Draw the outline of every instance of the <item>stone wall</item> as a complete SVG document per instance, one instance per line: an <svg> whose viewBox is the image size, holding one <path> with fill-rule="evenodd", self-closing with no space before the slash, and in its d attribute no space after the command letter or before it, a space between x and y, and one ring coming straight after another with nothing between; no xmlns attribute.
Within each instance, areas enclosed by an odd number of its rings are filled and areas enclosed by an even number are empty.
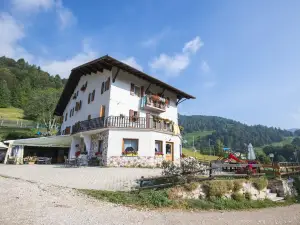
<svg viewBox="0 0 300 225"><path fill-rule="evenodd" d="M107 166L114 167L160 167L164 159L160 156L155 157L149 156L131 156L133 157L125 156L112 156L107 159Z"/></svg>
<svg viewBox="0 0 300 225"><path fill-rule="evenodd" d="M95 154L98 150L98 148L99 140L103 140L103 146L102 155L98 157L100 161L100 166L107 166L107 156L108 142L109 132L107 131L105 131L100 133L91 135L91 143L90 156L95 156Z"/></svg>

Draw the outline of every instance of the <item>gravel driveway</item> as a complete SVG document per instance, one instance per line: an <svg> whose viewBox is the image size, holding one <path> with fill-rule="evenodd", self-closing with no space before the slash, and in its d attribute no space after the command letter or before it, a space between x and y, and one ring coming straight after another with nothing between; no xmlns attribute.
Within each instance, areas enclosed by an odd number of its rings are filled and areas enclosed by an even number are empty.
<svg viewBox="0 0 300 225"><path fill-rule="evenodd" d="M268 225L283 224L300 225L300 204L282 208L274 208L248 212L193 212L171 211L141 211L96 200L83 195L72 189L36 183L20 180L0 177L0 200L1 204L0 211L0 225L21 225L25 224L38 225L55 225L59 224L82 225L94 225L98 224L107 225L131 225L135 224L152 225L161 224L159 225L187 224L191 225L196 224L222 225L226 224L235 225L243 224L248 225L264 224Z"/></svg>
<svg viewBox="0 0 300 225"><path fill-rule="evenodd" d="M58 165L10 165L0 164L0 175L13 177L31 181L73 188L107 190L127 190L136 184L136 179L141 178L141 176L153 176L161 174L161 169L132 168L110 168L90 167L68 168Z"/></svg>

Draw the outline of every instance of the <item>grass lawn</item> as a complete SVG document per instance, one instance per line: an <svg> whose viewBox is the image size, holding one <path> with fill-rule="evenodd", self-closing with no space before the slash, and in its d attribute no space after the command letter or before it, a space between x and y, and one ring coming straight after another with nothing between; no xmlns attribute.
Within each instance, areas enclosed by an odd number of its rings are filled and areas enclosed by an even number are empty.
<svg viewBox="0 0 300 225"><path fill-rule="evenodd" d="M239 200L225 199L217 198L212 200L194 199L184 199L180 200L170 199L169 196L168 189L163 189L161 190L147 190L127 192L116 191L88 190L77 190L80 192L97 199L128 206L153 208L165 208L188 209L209 210L213 209L220 210L239 210L264 208L269 207L282 206L289 205L294 203L294 201L274 202L270 200L261 200L257 201L249 200Z"/></svg>
<svg viewBox="0 0 300 225"><path fill-rule="evenodd" d="M14 108L0 108L0 118L4 119L13 120L19 120L24 118L24 113L22 109Z"/></svg>
<svg viewBox="0 0 300 225"><path fill-rule="evenodd" d="M194 157L200 160L207 160L209 161L218 159L218 156L214 156L206 155L201 154L199 151L197 152L192 151L194 150L183 148L182 151L183 154L189 156Z"/></svg>
<svg viewBox="0 0 300 225"><path fill-rule="evenodd" d="M193 140L193 135L195 140L200 137L201 138L202 138L213 133L213 131L195 131L197 132L193 132L185 134L183 138L185 140L190 144L192 144Z"/></svg>

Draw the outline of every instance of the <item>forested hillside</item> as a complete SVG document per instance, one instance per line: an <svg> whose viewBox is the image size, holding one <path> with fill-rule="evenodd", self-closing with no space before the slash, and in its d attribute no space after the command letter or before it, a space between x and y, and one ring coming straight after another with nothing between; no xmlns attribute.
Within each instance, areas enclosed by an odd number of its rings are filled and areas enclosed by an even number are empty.
<svg viewBox="0 0 300 225"><path fill-rule="evenodd" d="M41 70L39 66L28 64L23 58L16 61L10 58L4 57L0 57L0 108L13 107L20 108L26 110L26 105L30 104L30 100L34 97L39 90L47 90L45 89L60 90L63 86L66 81L65 79L61 79L59 75L52 76L48 73Z"/></svg>
<svg viewBox="0 0 300 225"><path fill-rule="evenodd" d="M199 132L199 137L195 137L195 147L199 149L209 147L209 144L214 145L218 142L218 140L222 142L224 146L233 148L233 149L241 151L245 149L245 144L251 143L255 146L261 146L275 142L280 142L286 137L294 135L289 131L276 128L263 126L261 125L249 126L236 121L220 117L212 116L204 116L200 115L188 116L179 115L179 121L180 125L184 127L184 134L195 132ZM200 134L204 131L213 131L205 136ZM187 147L190 147L191 143L186 143Z"/></svg>

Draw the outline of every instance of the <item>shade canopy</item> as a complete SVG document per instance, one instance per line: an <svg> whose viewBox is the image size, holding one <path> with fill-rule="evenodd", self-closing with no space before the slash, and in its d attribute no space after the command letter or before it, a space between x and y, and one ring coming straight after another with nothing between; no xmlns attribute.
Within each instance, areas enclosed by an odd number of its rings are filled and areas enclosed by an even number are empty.
<svg viewBox="0 0 300 225"><path fill-rule="evenodd" d="M0 149L4 149L3 148L7 149L8 148L4 143L0 142Z"/></svg>
<svg viewBox="0 0 300 225"><path fill-rule="evenodd" d="M33 146L48 147L70 147L72 141L72 137L67 135L63 136L57 136L43 137L37 138L21 139L10 141L5 141L5 143L10 143L13 145Z"/></svg>

